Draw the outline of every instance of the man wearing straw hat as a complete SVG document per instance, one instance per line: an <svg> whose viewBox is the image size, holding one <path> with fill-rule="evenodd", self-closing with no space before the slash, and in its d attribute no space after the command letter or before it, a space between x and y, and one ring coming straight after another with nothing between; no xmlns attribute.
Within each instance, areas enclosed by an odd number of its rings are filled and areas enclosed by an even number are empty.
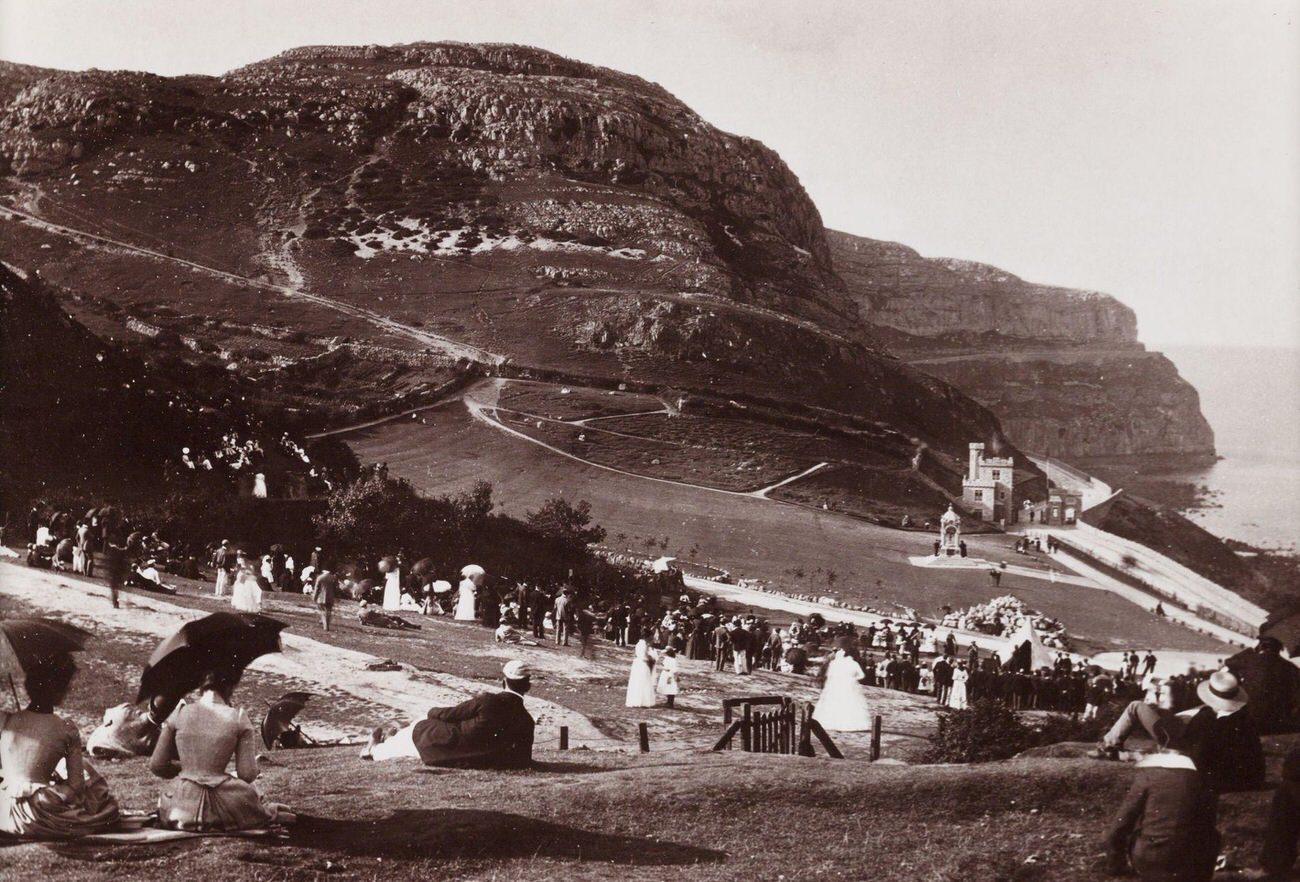
<svg viewBox="0 0 1300 882"><path fill-rule="evenodd" d="M1178 714L1138 701L1131 702L1101 742L1097 756L1114 760L1129 734L1140 725L1159 745L1183 744L1206 780L1206 786L1217 793L1253 789L1262 785L1264 780L1264 759L1257 726L1245 709L1250 698L1234 674L1221 668L1199 684L1196 695L1204 703L1201 707Z"/></svg>

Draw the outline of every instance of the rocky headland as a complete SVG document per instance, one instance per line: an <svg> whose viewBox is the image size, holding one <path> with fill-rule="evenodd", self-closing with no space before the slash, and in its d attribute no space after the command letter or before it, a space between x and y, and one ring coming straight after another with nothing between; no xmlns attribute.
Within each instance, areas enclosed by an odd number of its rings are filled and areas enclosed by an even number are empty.
<svg viewBox="0 0 1300 882"><path fill-rule="evenodd" d="M1107 294L1031 283L999 268L964 260L924 257L906 245L828 232L835 266L867 322L883 342L906 362L954 384L996 413L1011 438L1027 451L1065 458L1166 455L1213 457L1214 434L1200 411L1199 396L1164 355L1148 351L1139 341L1133 310Z"/></svg>

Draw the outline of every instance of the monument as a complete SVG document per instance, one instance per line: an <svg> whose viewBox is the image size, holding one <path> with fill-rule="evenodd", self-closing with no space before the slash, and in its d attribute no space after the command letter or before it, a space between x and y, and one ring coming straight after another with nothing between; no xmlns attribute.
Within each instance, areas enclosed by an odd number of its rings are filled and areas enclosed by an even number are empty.
<svg viewBox="0 0 1300 882"><path fill-rule="evenodd" d="M953 556L960 555L961 537L961 519L951 504L940 520L940 532L937 556Z"/></svg>

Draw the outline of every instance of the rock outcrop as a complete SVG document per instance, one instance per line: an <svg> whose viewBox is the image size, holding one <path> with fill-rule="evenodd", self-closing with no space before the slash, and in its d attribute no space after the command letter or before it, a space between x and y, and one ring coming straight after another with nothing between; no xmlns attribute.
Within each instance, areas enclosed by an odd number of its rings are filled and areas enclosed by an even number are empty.
<svg viewBox="0 0 1300 882"><path fill-rule="evenodd" d="M908 363L956 385L997 414L1009 436L1023 449L1064 458L1147 455L1213 455L1214 434L1200 411L1199 397L1168 359L1140 345L1133 311L1106 294L1029 283L996 267L968 261L924 257L905 245L829 232L835 266L877 336Z"/></svg>
<svg viewBox="0 0 1300 882"><path fill-rule="evenodd" d="M1132 344L1137 342L1136 318L1131 309L1104 293L1033 284L996 267L970 261L945 258L926 258L905 245L828 231L828 238L834 250L835 266L869 323L923 338L976 337L989 334L1043 343Z"/></svg>

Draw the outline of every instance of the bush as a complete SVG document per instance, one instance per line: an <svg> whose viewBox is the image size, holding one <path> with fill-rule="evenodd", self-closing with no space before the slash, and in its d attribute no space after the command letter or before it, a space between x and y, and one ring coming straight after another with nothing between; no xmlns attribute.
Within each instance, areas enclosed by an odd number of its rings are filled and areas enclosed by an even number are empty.
<svg viewBox="0 0 1300 882"><path fill-rule="evenodd" d="M920 761L930 763L973 763L994 761L1010 758L1036 742L1036 732L1024 723L1017 714L998 702L982 698L966 709L941 711L937 730L930 740L930 746L921 753Z"/></svg>

